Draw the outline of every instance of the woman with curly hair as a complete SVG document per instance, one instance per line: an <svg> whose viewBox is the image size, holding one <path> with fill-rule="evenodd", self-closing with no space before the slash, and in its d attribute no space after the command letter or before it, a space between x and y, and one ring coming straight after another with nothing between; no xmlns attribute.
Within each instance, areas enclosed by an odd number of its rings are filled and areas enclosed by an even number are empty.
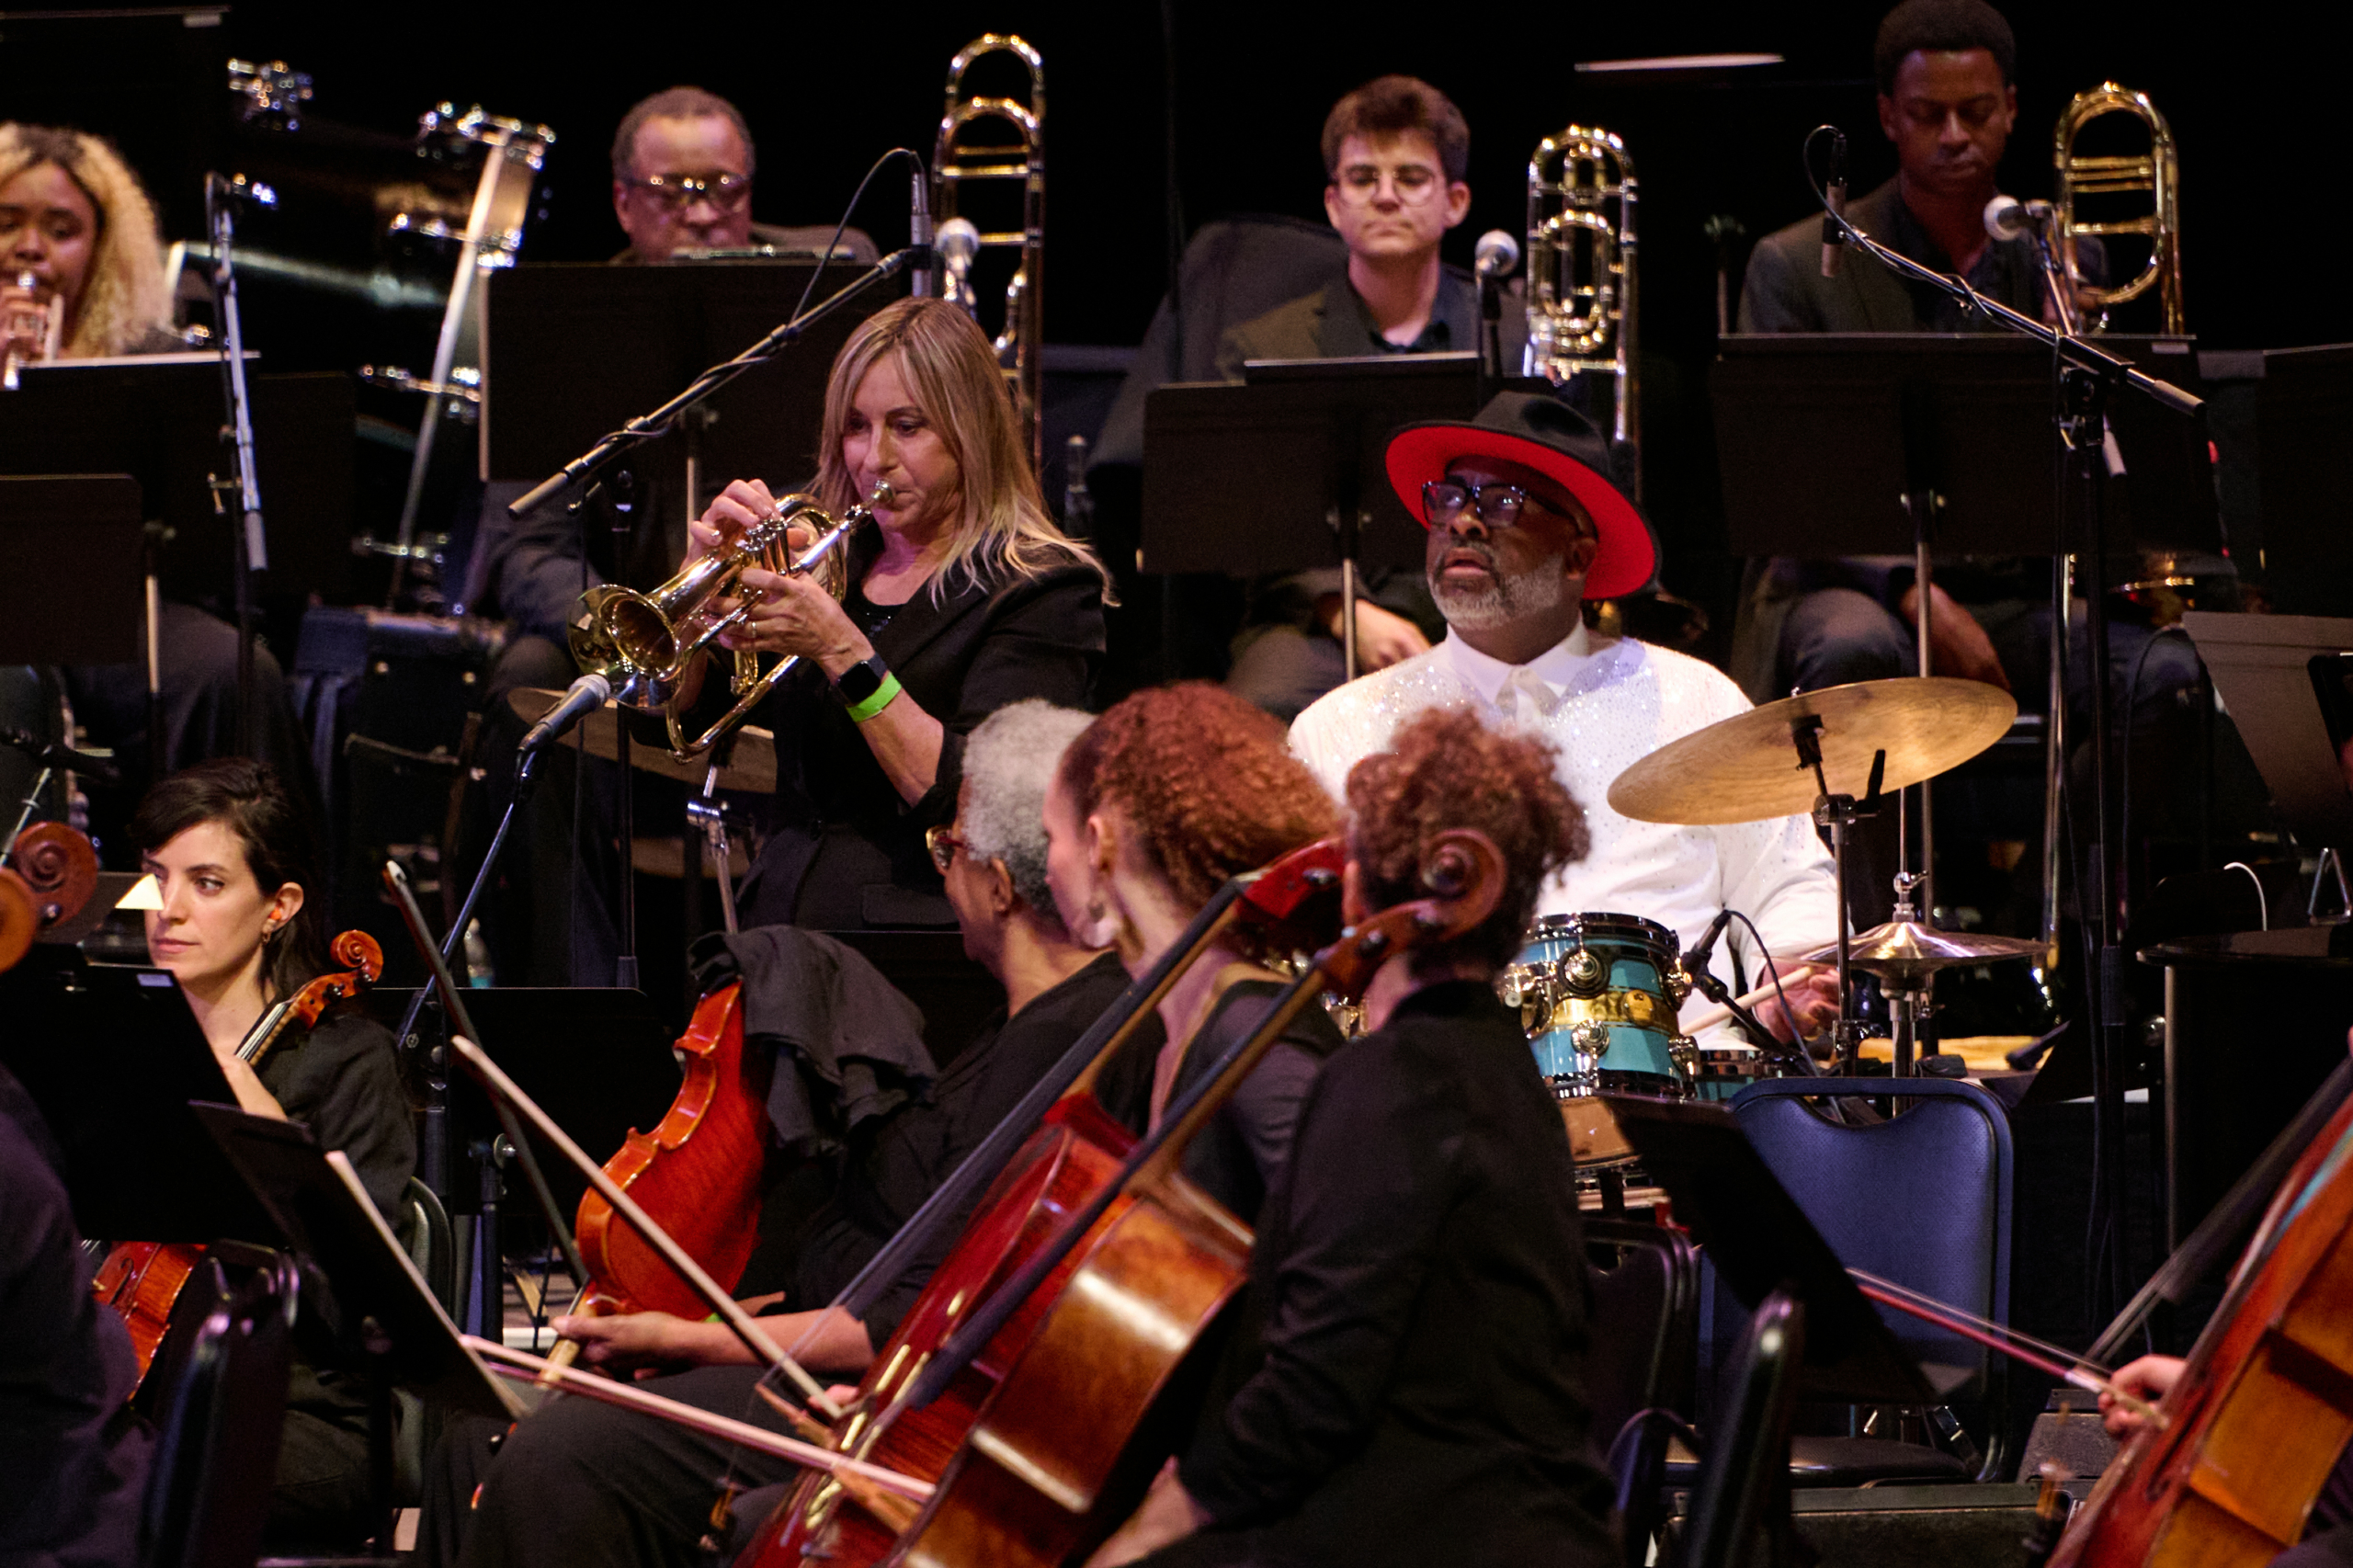
<svg viewBox="0 0 2353 1568"><path fill-rule="evenodd" d="M136 177L109 143L82 131L0 122L0 314L13 319L21 308L58 313L56 358L83 358L153 352L177 346L168 331L170 301L165 290L163 250L153 210ZM44 345L19 358L50 358Z"/></svg>
<svg viewBox="0 0 2353 1568"><path fill-rule="evenodd" d="M1332 1055L1305 1095L1285 1170L1258 1217L1248 1297L1263 1325L1253 1343L1234 1339L1221 1385L1234 1390L1159 1477L1140 1510L1092 1560L1097 1568L1147 1558L1157 1568L1214 1564L1604 1563L1614 1560L1608 1482L1588 1458L1584 1260L1571 1155L1562 1120L1515 1017L1495 996L1494 975L1512 957L1545 879L1586 850L1585 824L1541 742L1495 733L1461 709L1427 710L1349 773L1345 911L1350 921L1427 894L1441 834L1476 828L1501 850L1506 885L1488 920L1448 944L1391 958L1366 992L1368 1033Z"/></svg>
<svg viewBox="0 0 2353 1568"><path fill-rule="evenodd" d="M1280 724L1239 697L1200 683L1141 690L1104 713L1066 751L1047 799L1048 881L1064 923L1080 940L1112 947L1131 976L1149 971L1225 881L1335 832L1339 818L1330 797L1288 750ZM1095 1090L1106 1108L1141 1131L1267 1015L1284 983L1244 934L1224 938L1173 985L1158 1007L1165 1040L1140 1033L1132 1049L1107 1067ZM1320 1010L1311 1008L1269 1053L1187 1153L1185 1174L1244 1221L1253 1221L1286 1155L1297 1107L1323 1058L1339 1046L1339 1034Z"/></svg>

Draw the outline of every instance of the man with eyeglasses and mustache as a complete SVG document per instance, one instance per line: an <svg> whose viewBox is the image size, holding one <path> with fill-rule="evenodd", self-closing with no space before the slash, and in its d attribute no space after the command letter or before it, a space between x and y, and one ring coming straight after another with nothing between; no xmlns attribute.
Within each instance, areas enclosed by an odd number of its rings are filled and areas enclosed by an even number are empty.
<svg viewBox="0 0 2353 1568"><path fill-rule="evenodd" d="M699 88L680 85L642 99L627 113L618 128L611 153L614 212L631 244L614 260L625 263L664 263L681 252L769 246L781 251L821 252L833 234L832 225L781 227L751 222L751 200L756 153L746 123L732 102ZM872 240L860 230L846 229L840 240L847 259L870 265L878 255Z"/></svg>
<svg viewBox="0 0 2353 1568"><path fill-rule="evenodd" d="M1240 380L1248 360L1328 358L1477 349L1480 301L1471 277L1440 262L1440 243L1469 213L1468 128L1459 108L1434 86L1410 76L1388 74L1346 96L1332 108L1322 133L1325 216L1347 246L1347 270L1324 287L1229 330L1220 344L1217 367L1227 380ZM1244 626L1235 640L1228 687L1285 721L1343 680L1340 574L1331 569L1266 577L1253 584ZM1426 651L1444 624L1414 573L1374 573L1365 575L1356 610L1359 669L1379 670ZM1526 328L1523 311L1505 310L1505 364L1517 368Z"/></svg>
<svg viewBox="0 0 2353 1568"><path fill-rule="evenodd" d="M1655 920L1692 945L1722 907L1746 913L1777 960L1834 940L1837 900L1829 857L1804 816L1713 827L1681 827L1631 821L1609 808L1608 786L1625 767L1665 744L1750 707L1736 687L1709 665L1655 645L1598 634L1584 623L1581 600L1631 594L1652 580L1658 552L1653 529L1617 483L1608 441L1583 415L1547 396L1506 392L1492 400L1472 423L1421 423L1398 431L1387 448L1387 474L1400 498L1427 527L1427 584L1449 629L1435 649L1333 690L1300 714L1290 733L1293 749L1336 795L1358 760L1388 748L1391 735L1413 714L1432 707L1468 706L1491 724L1543 738L1556 749L1559 776L1587 818L1591 850L1545 885L1536 914L1620 912ZM1790 1003L1808 1034L1836 1013L1835 984L1819 974L1787 990ZM1734 934L1717 949L1711 964L1728 983ZM1788 1038L1789 1023L1777 1008L1762 1020ZM1743 955L1752 983L1762 969L1752 945Z"/></svg>

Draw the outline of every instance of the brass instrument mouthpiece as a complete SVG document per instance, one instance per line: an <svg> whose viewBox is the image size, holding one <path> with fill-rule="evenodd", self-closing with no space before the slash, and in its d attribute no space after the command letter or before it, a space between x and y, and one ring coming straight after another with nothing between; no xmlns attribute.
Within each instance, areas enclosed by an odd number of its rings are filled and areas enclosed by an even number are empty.
<svg viewBox="0 0 2353 1568"><path fill-rule="evenodd" d="M878 480L872 487L868 499L869 507L895 508L898 499L898 494L893 486L887 482Z"/></svg>

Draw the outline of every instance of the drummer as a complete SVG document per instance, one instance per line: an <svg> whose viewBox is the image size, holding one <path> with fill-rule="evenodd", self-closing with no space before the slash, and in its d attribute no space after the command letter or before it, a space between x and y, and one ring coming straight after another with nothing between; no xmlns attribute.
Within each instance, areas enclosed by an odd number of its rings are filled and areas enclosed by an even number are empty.
<svg viewBox="0 0 2353 1568"><path fill-rule="evenodd" d="M1673 741L1751 708L1735 685L1710 665L1655 645L1597 633L1584 622L1581 601L1631 594L1652 581L1658 551L1652 528L1620 486L1608 440L1578 413L1549 396L1506 392L1471 421L1422 423L1399 431L1387 448L1387 471L1400 499L1429 529L1425 562L1431 592L1450 630L1437 648L1337 688L1302 712L1290 732L1293 749L1337 796L1356 762L1385 748L1402 720L1427 707L1461 705L1552 744L1562 781L1586 813L1592 849L1545 884L1538 914L1620 912L1657 921L1690 946L1724 907L1749 916L1769 952L1781 960L1835 940L1837 903L1831 860L1807 818L1799 815L1733 825L1682 827L1632 821L1608 808L1608 786L1626 767ZM1836 981L1819 972L1787 991L1802 1033L1812 1034L1836 1014ZM1736 923L1709 961L1726 983L1764 983L1756 944ZM1774 1009L1762 1021L1787 1039L1790 1021ZM1745 973L1734 972L1729 955L1737 942Z"/></svg>

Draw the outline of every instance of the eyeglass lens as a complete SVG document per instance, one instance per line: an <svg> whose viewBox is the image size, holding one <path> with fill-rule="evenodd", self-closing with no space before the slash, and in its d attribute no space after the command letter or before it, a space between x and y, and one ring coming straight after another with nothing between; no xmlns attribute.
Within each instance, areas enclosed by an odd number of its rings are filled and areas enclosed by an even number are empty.
<svg viewBox="0 0 2353 1568"><path fill-rule="evenodd" d="M1512 526L1520 518L1527 494L1518 486L1495 483L1476 488L1453 481L1440 480L1426 483L1424 492L1427 512L1433 522L1451 522L1470 506L1482 522L1501 528Z"/></svg>

